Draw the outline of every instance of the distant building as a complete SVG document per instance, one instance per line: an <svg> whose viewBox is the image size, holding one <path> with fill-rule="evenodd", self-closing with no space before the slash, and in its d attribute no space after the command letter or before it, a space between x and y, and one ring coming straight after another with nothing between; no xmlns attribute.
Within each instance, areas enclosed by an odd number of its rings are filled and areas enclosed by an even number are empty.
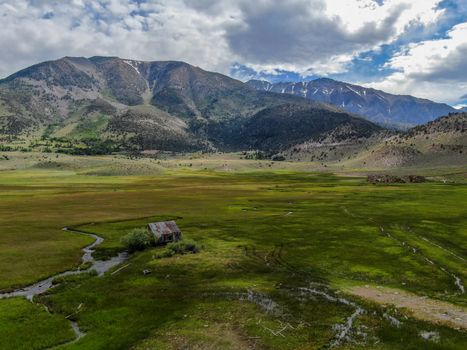
<svg viewBox="0 0 467 350"><path fill-rule="evenodd" d="M154 238L156 244L164 244L170 242L177 241L181 239L181 232L177 225L174 221L167 221L163 222L148 223L147 227L148 231Z"/></svg>

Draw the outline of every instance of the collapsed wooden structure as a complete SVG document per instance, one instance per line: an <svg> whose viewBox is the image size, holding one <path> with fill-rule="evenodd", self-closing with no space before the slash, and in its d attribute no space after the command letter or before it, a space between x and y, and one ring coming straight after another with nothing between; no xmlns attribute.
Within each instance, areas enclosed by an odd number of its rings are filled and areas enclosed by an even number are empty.
<svg viewBox="0 0 467 350"><path fill-rule="evenodd" d="M177 225L174 221L165 221L161 222L148 223L147 227L149 234L154 238L155 244L165 244L171 242L177 241L181 239L181 232Z"/></svg>

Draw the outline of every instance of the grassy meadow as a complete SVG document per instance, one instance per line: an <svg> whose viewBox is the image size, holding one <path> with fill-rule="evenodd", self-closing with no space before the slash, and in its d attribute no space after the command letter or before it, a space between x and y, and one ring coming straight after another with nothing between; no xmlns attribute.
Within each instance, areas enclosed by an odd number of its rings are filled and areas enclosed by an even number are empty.
<svg viewBox="0 0 467 350"><path fill-rule="evenodd" d="M87 173L70 166L29 166L24 158L18 170L5 168L0 175L0 290L7 291L79 265L83 247L92 242L91 238L61 230L68 225L106 238L93 255L97 258L109 257L124 249L119 239L131 230L152 221L175 219L185 236L204 246L200 253L156 259L161 247L135 253L124 263L102 277L86 274L63 278L55 288L29 302L22 298L0 299L0 349L42 349L61 344L63 349L389 349L466 349L467 330L420 320L408 309L397 309L389 303L383 305L349 294L348 289L355 286L387 287L447 302L458 308L467 308L467 299L454 278L467 282L467 218L465 182L377 185L368 184L363 177L338 175L279 169L264 162L261 167L247 168L247 161L223 162L222 169L240 167L239 171L216 171L205 166L177 166L198 160L172 161L173 167L152 161L146 164L135 163L144 175L116 175L117 166L108 160L109 174L103 168ZM76 341L68 320L76 321L85 336ZM357 309L351 329L343 333L346 323Z"/></svg>

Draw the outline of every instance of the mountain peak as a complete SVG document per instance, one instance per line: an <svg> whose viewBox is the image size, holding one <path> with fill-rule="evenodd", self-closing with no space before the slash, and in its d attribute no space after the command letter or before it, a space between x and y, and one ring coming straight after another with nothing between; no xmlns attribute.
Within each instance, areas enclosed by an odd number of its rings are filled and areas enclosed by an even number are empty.
<svg viewBox="0 0 467 350"><path fill-rule="evenodd" d="M340 81L339 81L326 77L319 77L321 78L317 78L310 81L323 82L327 82L340 83L344 83Z"/></svg>
<svg viewBox="0 0 467 350"><path fill-rule="evenodd" d="M0 134L6 133L20 138L31 130L43 130L44 141L50 136L68 146L88 138L100 140L124 148L177 150L226 149L240 150L253 147L278 150L295 142L336 130L344 124L353 132L340 135L362 136L380 130L371 123L351 116L332 106L289 95L280 95L266 91L256 91L244 83L221 74L203 70L180 61L156 61L150 62L112 57L94 56L89 58L81 57L66 57L29 67L0 82L0 105L5 113L4 122ZM272 131L268 142L261 135L268 122L280 126L280 130ZM294 130L288 130L284 125L295 120ZM256 81L267 89L272 84L265 81ZM298 120L308 123L306 128L298 128ZM269 142L273 139L278 141L275 146Z"/></svg>
<svg viewBox="0 0 467 350"><path fill-rule="evenodd" d="M315 101L325 102L339 107L348 112L361 115L374 122L384 125L403 129L428 122L438 117L455 111L451 106L427 100L405 95L394 95L381 91L331 79L331 78L324 77L305 82L265 84L247 82L249 85L255 89L295 95Z"/></svg>

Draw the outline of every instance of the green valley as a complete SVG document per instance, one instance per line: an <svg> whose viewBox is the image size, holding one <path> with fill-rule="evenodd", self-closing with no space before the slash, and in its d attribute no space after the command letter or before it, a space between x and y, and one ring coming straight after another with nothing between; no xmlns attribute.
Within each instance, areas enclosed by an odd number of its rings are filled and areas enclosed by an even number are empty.
<svg viewBox="0 0 467 350"><path fill-rule="evenodd" d="M65 165L31 166L32 154L11 153L9 161L11 169L0 172L0 222L2 229L0 240L0 290L7 292L80 265L81 248L94 242L91 237L61 230L66 226L105 238L95 249L94 258L107 259L125 249L120 238L133 229L154 221L176 220L184 236L204 246L200 253L158 258L162 246L131 254L128 259L100 276L90 272L56 278L53 289L34 297L31 304L21 297L0 299L0 349L11 347L18 349L42 349L61 344L63 349L361 349L464 349L467 345L465 322L466 299L462 289L466 278L466 199L465 169L420 170L430 176L428 182L416 184L370 184L356 171L338 174L311 172L307 164L262 161L233 159L167 159L160 162L142 159L130 161L141 172L124 175L125 159L60 156L57 161ZM375 291L383 298L388 289L400 296L415 295L448 308L445 320L420 316L420 308L396 307L400 300L383 302L364 296L362 290ZM209 166L210 162L226 165L217 170Z"/></svg>

